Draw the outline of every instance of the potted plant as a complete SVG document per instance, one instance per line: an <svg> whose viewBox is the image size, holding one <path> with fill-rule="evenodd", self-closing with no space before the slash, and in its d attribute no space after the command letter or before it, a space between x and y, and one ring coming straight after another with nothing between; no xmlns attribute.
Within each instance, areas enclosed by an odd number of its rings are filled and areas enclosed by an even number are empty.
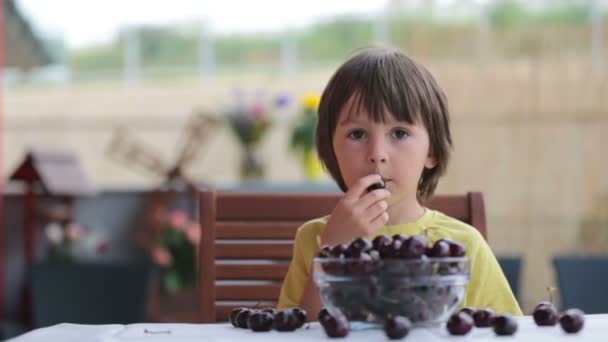
<svg viewBox="0 0 608 342"><path fill-rule="evenodd" d="M302 102L302 109L293 128L290 141L290 148L300 156L305 175L308 180L317 181L324 178L325 173L322 164L317 155L315 147L315 136L317 121L317 113L320 100L320 96L316 94L311 93L305 95Z"/></svg>

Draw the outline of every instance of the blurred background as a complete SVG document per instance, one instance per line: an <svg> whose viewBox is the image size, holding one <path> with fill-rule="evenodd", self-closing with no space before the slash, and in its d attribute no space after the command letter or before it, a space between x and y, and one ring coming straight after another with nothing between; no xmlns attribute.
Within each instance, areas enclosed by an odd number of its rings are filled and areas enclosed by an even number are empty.
<svg viewBox="0 0 608 342"><path fill-rule="evenodd" d="M5 65L3 72L3 174L8 178L31 148L52 147L73 152L99 193L156 188L176 164L187 179L225 189L337 189L309 156L306 135L308 113L315 111L318 97L335 68L357 49L380 44L398 47L430 69L446 92L450 105L455 149L446 177L439 182L438 193L484 192L490 245L498 256L515 256L522 260L519 301L528 314L537 302L547 299L546 286L558 286L551 258L557 255L608 252L608 164L604 150L608 145L608 0L505 0L261 1L230 0L205 2L191 0L151 1L4 0ZM87 213L79 216L83 223L116 232L108 218L108 207L94 209L88 201ZM18 221L5 218L5 245L21 235ZM198 147L180 164L187 142L194 141ZM6 277L8 297L17 282L16 272ZM9 317L18 311L16 302L9 298L6 311ZM18 270L20 261L11 261L9 251L8 270ZM240 116L250 120L239 130Z"/></svg>

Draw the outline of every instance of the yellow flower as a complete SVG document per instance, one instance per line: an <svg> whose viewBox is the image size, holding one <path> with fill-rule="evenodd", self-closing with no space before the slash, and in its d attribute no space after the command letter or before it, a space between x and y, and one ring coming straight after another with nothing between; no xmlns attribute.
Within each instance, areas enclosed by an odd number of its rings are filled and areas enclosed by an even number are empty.
<svg viewBox="0 0 608 342"><path fill-rule="evenodd" d="M303 100L304 108L307 109L317 110L320 102L320 97L318 94L314 93L310 93L305 95Z"/></svg>

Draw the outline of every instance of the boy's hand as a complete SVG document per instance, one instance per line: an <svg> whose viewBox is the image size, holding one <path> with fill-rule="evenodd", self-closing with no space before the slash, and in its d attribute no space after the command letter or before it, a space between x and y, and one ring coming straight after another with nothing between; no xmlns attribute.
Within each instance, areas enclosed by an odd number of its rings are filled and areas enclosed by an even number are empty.
<svg viewBox="0 0 608 342"><path fill-rule="evenodd" d="M380 175L374 174L362 178L353 185L339 202L332 213L321 237L321 244L334 245L347 242L357 237L366 237L371 235L387 223L389 218L387 211L388 205L386 199L391 196L390 192L385 189L380 189L374 190L368 193L367 188L373 184L382 180Z"/></svg>

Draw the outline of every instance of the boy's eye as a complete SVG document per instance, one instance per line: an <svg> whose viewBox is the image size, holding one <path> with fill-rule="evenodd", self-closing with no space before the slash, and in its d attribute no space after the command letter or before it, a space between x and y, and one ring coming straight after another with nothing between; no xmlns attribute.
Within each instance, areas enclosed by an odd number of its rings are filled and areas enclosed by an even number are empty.
<svg viewBox="0 0 608 342"><path fill-rule="evenodd" d="M365 132L362 130L353 130L347 135L350 139L357 140L361 139L365 137Z"/></svg>
<svg viewBox="0 0 608 342"><path fill-rule="evenodd" d="M406 130L402 129L394 129L392 132L392 136L397 139L403 139L409 136L409 134Z"/></svg>

